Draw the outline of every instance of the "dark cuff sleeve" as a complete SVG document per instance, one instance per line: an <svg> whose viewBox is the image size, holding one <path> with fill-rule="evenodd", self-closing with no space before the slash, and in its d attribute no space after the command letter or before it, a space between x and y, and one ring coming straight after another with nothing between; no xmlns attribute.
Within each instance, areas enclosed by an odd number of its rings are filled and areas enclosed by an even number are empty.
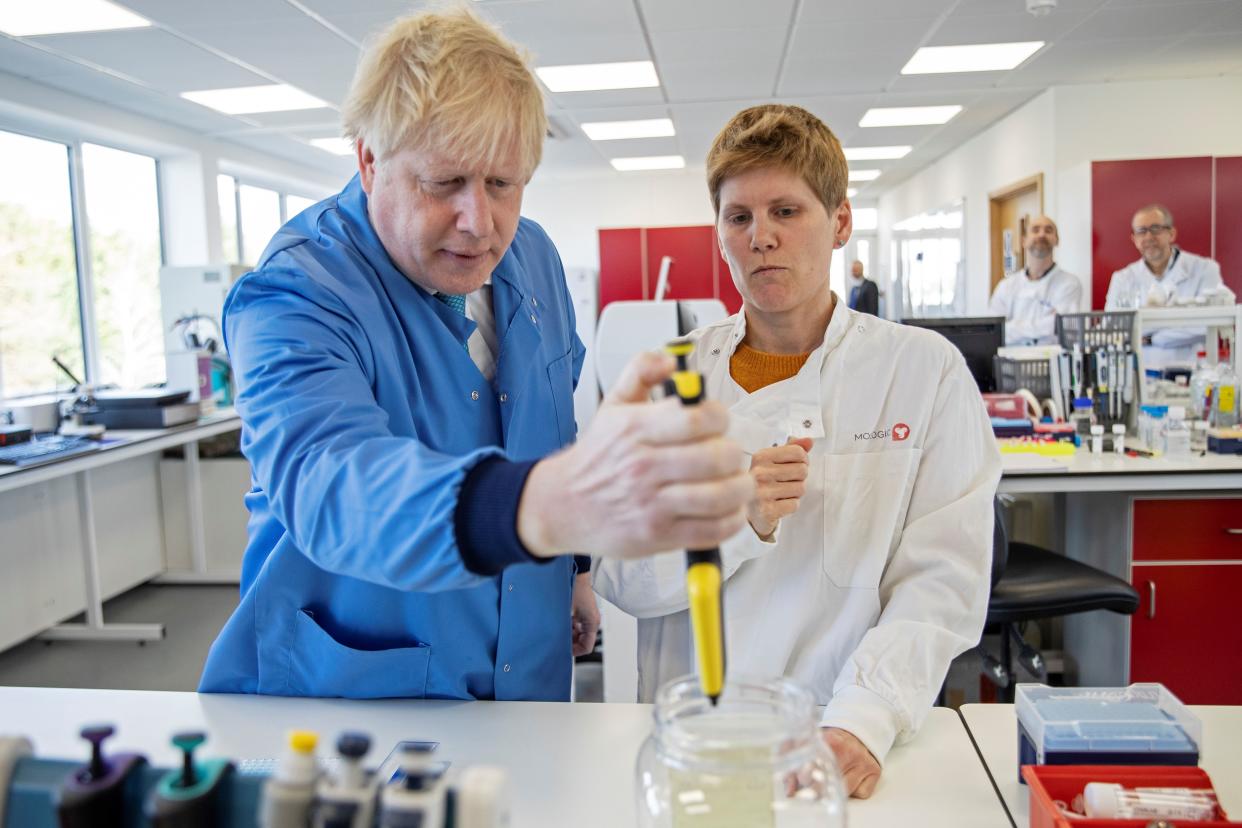
<svg viewBox="0 0 1242 828"><path fill-rule="evenodd" d="M574 555L573 559L576 566L576 574L580 574L589 573L591 569L591 557L586 555Z"/></svg>
<svg viewBox="0 0 1242 828"><path fill-rule="evenodd" d="M506 566L519 563L546 562L553 559L537 559L524 546L518 537L516 525L518 506L526 478L537 461L515 462L496 457L482 460L468 472L462 484L454 516L455 537L465 568L476 574L486 576L498 575Z"/></svg>

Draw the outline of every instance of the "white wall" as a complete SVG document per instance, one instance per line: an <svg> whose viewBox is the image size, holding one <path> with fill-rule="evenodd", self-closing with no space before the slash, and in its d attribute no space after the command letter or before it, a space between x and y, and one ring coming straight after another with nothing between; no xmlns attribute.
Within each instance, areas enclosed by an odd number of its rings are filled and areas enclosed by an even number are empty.
<svg viewBox="0 0 1242 828"><path fill-rule="evenodd" d="M894 222L965 198L968 313L980 313L986 308L990 278L988 193L1036 172L1044 172L1045 210L1059 223L1061 240L1057 262L1084 281L1084 303L1089 302L1091 270L1091 208L1090 165L1091 161L1209 155L1242 155L1242 76L1064 86L1050 89L880 198L881 255L887 260Z"/></svg>
<svg viewBox="0 0 1242 828"><path fill-rule="evenodd" d="M967 299L967 314L979 315L986 309L990 284L989 200L988 193L1042 171L1050 171L1054 166L1053 144L1049 134L1049 125L1052 121L1054 90L1049 90L1022 106L982 133L892 190L882 195L879 199L881 272L892 275L893 262L888 262L893 223L964 199L964 222ZM1045 207L1054 204L1056 182L1045 175Z"/></svg>

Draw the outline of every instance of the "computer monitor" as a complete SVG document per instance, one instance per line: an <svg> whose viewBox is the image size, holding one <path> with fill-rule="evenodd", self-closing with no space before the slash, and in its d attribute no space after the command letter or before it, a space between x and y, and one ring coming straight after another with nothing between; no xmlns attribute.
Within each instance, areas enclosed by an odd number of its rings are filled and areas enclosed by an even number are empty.
<svg viewBox="0 0 1242 828"><path fill-rule="evenodd" d="M954 344L963 355L980 391L991 392L997 390L994 369L994 359L999 348L1004 345L1004 317L974 317L970 318L908 318L903 320L904 324L927 328L938 332Z"/></svg>

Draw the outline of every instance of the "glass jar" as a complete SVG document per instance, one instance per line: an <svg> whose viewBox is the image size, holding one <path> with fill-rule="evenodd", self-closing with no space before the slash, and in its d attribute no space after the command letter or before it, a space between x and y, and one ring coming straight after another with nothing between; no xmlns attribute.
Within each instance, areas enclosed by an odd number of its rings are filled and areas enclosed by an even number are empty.
<svg viewBox="0 0 1242 828"><path fill-rule="evenodd" d="M846 826L845 807L847 799L831 749L824 743L818 723L818 710L810 692L789 679L752 680L731 678L715 707L703 694L696 677L685 677L668 682L657 692L653 731L639 752L636 768L637 823L644 828L839 828Z"/></svg>

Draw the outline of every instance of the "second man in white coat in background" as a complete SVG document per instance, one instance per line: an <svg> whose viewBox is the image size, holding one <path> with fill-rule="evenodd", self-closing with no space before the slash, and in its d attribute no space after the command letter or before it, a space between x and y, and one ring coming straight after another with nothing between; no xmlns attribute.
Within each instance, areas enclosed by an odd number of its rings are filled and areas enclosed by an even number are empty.
<svg viewBox="0 0 1242 828"><path fill-rule="evenodd" d="M1059 242L1058 228L1048 216L1037 216L1028 223L1022 241L1026 256L1026 268L1009 274L996 285L988 311L993 315L1006 317L1005 340L1007 345L1040 345L1057 343L1055 325L1056 315L1079 312L1083 287L1078 278L1057 266L1054 259L1054 251Z"/></svg>
<svg viewBox="0 0 1242 828"><path fill-rule="evenodd" d="M749 511L750 526L722 547L727 658L730 676L789 676L808 686L825 711L821 722L852 796L870 796L891 745L914 735L933 703L953 657L978 643L985 615L990 571L993 499L1001 463L980 396L961 355L940 335L852 311L828 289L832 249L843 247L852 230L851 208L845 196L848 168L837 137L811 113L794 106L768 105L743 110L717 136L706 163L721 250L744 301L743 312L695 332L691 367L705 374L707 396L730 406L730 433L751 456L758 494ZM661 682L692 672L692 648L684 581L684 555L671 553L632 563L601 562L593 582L600 595L638 618L640 698L650 702Z"/></svg>

